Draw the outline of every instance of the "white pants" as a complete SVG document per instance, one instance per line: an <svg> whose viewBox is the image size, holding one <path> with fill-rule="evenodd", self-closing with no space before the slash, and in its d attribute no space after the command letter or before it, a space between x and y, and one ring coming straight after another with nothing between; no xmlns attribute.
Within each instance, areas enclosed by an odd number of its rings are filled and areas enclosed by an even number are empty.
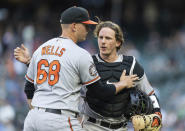
<svg viewBox="0 0 185 131"><path fill-rule="evenodd" d="M84 131L86 130L82 129L80 122L74 116L67 114L62 113L61 115L48 112L46 112L43 110L37 108L33 108L35 109L30 110L25 120L24 125L24 131Z"/></svg>

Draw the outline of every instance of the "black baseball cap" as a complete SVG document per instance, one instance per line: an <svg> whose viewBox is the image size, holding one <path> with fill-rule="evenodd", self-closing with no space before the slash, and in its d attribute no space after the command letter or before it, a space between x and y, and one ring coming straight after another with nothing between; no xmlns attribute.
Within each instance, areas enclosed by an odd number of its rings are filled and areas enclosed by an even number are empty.
<svg viewBox="0 0 185 131"><path fill-rule="evenodd" d="M60 22L62 24L66 24L77 23L92 24L98 24L97 22L90 20L88 11L84 8L80 7L72 6L74 7L71 7L62 12Z"/></svg>

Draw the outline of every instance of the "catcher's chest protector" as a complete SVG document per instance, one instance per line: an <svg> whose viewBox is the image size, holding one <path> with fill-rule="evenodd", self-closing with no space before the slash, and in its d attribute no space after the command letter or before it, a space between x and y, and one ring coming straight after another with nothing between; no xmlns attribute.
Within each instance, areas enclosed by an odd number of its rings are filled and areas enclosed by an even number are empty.
<svg viewBox="0 0 185 131"><path fill-rule="evenodd" d="M129 100L129 95L128 90L130 89L125 89L116 95L112 100L106 101L101 100L96 98L96 94L91 95L87 95L92 93L87 93L86 97L89 105L93 110L103 116L108 117L119 117L123 115L125 111L125 106ZM130 71L133 61L133 57L131 56L123 56L123 60L122 62L108 63L102 62L98 62L96 56L93 56L93 59L95 63L97 70L102 79L103 83L105 83L118 82L122 73L124 69L126 70L126 74L128 75Z"/></svg>

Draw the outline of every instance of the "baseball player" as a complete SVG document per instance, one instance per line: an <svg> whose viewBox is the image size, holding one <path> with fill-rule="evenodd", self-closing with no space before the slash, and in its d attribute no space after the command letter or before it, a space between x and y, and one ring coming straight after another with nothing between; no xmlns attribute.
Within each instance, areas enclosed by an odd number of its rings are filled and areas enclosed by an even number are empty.
<svg viewBox="0 0 185 131"><path fill-rule="evenodd" d="M125 76L125 71L123 72L119 82L111 84L103 84L100 77L95 68L93 60L89 53L85 50L76 45L76 43L85 40L88 30L88 24L97 24L96 22L89 20L89 16L87 10L81 7L72 7L65 10L61 15L61 20L62 34L60 37L51 39L40 46L34 53L30 61L26 76L25 92L27 96L29 105L31 105L32 110L30 110L25 120L24 127L24 131L54 131L52 130L61 131L73 131L83 130L77 118L79 112L78 108L80 95L80 90L82 85L89 89L96 88L96 93L97 97L103 99L101 92L104 92L105 99L109 98L110 100L116 94L125 88L130 88L135 85L135 81L139 78L135 75ZM14 53L16 59L21 60L19 56L21 51L17 48Z"/></svg>
<svg viewBox="0 0 185 131"><path fill-rule="evenodd" d="M93 56L93 59L96 66L97 70L103 81L103 83L107 83L110 84L119 81L121 74L122 70L126 70L126 74L129 75L134 74L138 74L139 80L136 85L136 89L137 88L148 94L153 103L154 110L152 111L159 117L151 117L152 121L151 120L150 127L159 127L161 122L161 118L160 107L156 96L152 87L148 81L143 69L136 60L134 56L130 56L120 55L117 53L124 41L123 37L123 33L118 25L109 21L105 21L107 22L102 22L96 26L94 33L98 40L98 44L100 53ZM126 106L128 102L128 93L124 93L128 90L123 90L110 100L104 100L97 97L95 92L93 88L89 89L84 86L81 91L82 99L79 106L81 113L85 114L83 120L83 127L88 131L120 131L127 130L126 126L128 121L123 114L126 112ZM138 123L133 123L135 128Z"/></svg>

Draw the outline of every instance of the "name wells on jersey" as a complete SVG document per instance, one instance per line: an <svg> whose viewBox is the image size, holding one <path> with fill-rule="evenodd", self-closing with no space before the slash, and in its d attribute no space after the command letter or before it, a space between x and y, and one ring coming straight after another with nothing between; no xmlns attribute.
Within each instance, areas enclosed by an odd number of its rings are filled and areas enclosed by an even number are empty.
<svg viewBox="0 0 185 131"><path fill-rule="evenodd" d="M41 51L42 55L53 55L61 57L66 50L65 48L62 48L58 46L54 46L48 45L49 46L42 47L42 53Z"/></svg>

